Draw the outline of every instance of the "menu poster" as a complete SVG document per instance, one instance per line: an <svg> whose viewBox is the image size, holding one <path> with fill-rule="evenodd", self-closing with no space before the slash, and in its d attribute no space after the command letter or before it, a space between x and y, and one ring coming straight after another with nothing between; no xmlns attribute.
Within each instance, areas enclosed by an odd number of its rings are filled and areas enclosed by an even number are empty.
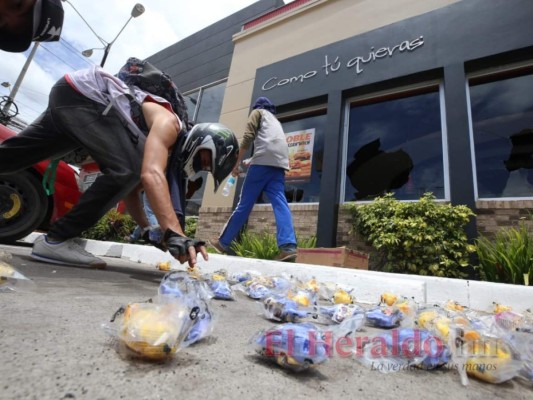
<svg viewBox="0 0 533 400"><path fill-rule="evenodd" d="M286 182L307 182L311 179L313 147L314 142L315 128L305 130L292 132L286 134L286 138L289 151L289 163L290 169L286 174Z"/></svg>

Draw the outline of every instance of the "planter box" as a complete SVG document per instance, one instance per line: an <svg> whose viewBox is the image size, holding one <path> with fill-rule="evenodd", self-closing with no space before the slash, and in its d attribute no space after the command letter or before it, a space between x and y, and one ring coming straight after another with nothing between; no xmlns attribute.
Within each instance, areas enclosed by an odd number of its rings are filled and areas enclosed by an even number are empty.
<svg viewBox="0 0 533 400"><path fill-rule="evenodd" d="M300 263L347 268L368 270L369 260L369 255L364 253L343 247L339 247L337 248L298 248L296 262Z"/></svg>

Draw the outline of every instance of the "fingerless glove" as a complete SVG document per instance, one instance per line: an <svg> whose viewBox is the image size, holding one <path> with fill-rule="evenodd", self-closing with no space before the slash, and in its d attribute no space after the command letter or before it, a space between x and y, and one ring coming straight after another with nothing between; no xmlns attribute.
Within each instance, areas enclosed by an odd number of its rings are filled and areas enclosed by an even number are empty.
<svg viewBox="0 0 533 400"><path fill-rule="evenodd" d="M163 239L162 244L174 257L184 256L188 256L188 248L192 246L196 249L200 246L205 246L206 243L203 241L192 239L181 235L175 232L168 228L165 232Z"/></svg>

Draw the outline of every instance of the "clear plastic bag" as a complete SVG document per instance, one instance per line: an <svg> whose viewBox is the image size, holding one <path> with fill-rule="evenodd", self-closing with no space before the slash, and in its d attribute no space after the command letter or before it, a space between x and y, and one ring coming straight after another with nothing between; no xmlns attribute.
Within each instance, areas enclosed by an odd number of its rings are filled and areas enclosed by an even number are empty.
<svg viewBox="0 0 533 400"><path fill-rule="evenodd" d="M215 299L226 300L234 300L234 293L232 288L227 278L227 270L220 270L210 274L206 274L202 277L207 283Z"/></svg>
<svg viewBox="0 0 533 400"><path fill-rule="evenodd" d="M214 299L225 300L234 300L234 293L232 287L226 279L208 279L207 282L214 296Z"/></svg>
<svg viewBox="0 0 533 400"><path fill-rule="evenodd" d="M184 341L193 327L199 312L199 308L193 305L184 296L165 303L153 303L149 302L129 304L125 307L120 308L113 317L112 323L104 326L107 332L119 340L120 346L118 350L128 355L134 355L149 360L166 360L171 358L177 351L185 346Z"/></svg>
<svg viewBox="0 0 533 400"><path fill-rule="evenodd" d="M419 312L416 317L416 325L421 328L429 330L433 334L438 336L443 340L448 342L450 331L452 329L461 329L464 340L469 341L479 340L481 337L481 333L479 325L474 325L470 317L465 314L466 313L455 311L457 309L443 308L439 306L436 306L424 309ZM461 309L466 311L466 307Z"/></svg>
<svg viewBox="0 0 533 400"><path fill-rule="evenodd" d="M182 299L192 306L197 308L197 317L190 332L184 340L183 346L187 346L211 335L213 331L216 321L216 317L210 304L213 294L207 282L196 278L183 271L177 271L166 274L163 278L160 284L158 294L158 303L170 303Z"/></svg>
<svg viewBox="0 0 533 400"><path fill-rule="evenodd" d="M454 364L460 375L462 384L466 386L469 382L468 376L487 382L496 384L505 382L519 376L524 363L514 354L510 345L503 338L487 334L481 331L479 339L475 340L467 340L464 336L464 330L460 327L451 326L448 345L452 351L452 357Z"/></svg>
<svg viewBox="0 0 533 400"><path fill-rule="evenodd" d="M362 328L364 318L362 314L344 320L340 325L327 327L327 329L323 329L310 322L280 324L269 329L258 332L253 336L250 342L256 353L265 358L275 362L282 367L295 371L301 371L318 366L334 356L333 352L335 345L340 338L350 336Z"/></svg>
<svg viewBox="0 0 533 400"><path fill-rule="evenodd" d="M533 382L533 331L530 330L526 331L522 331L520 327L519 330L508 333L505 337L506 342L508 343L512 350L514 355L522 362L522 366L520 370L519 376L524 379L530 382Z"/></svg>
<svg viewBox="0 0 533 400"><path fill-rule="evenodd" d="M317 322L321 323L330 324L340 324L345 320L352 317L357 314L360 314L364 316L364 309L359 306L352 304L338 304L330 306L318 306L316 309L316 316Z"/></svg>
<svg viewBox="0 0 533 400"><path fill-rule="evenodd" d="M184 271L173 271L166 274L162 279L159 286L158 291L159 296L170 296L179 298L188 293L193 293L200 298L206 300L212 299L214 295L206 282L197 278Z"/></svg>
<svg viewBox="0 0 533 400"><path fill-rule="evenodd" d="M214 314L210 306L210 302L200 299L199 302L199 309L197 317L190 331L187 336L183 342L183 347L188 346L197 342L212 335L216 321L216 314Z"/></svg>
<svg viewBox="0 0 533 400"><path fill-rule="evenodd" d="M259 300L274 294L282 295L287 293L291 286L291 282L287 278L276 276L272 277L256 276L251 279L240 283L233 286L234 289L242 292L252 299Z"/></svg>
<svg viewBox="0 0 533 400"><path fill-rule="evenodd" d="M369 368L384 373L396 372L414 367L424 369L434 369L444 365L450 361L451 355L446 343L426 330L421 329L403 328L398 328L382 333L371 338L367 342L364 347L362 356L357 358L359 362Z"/></svg>
<svg viewBox="0 0 533 400"><path fill-rule="evenodd" d="M308 307L304 307L297 302L282 295L273 295L265 297L261 303L264 315L267 319L280 322L298 322L311 314L311 309Z"/></svg>
<svg viewBox="0 0 533 400"><path fill-rule="evenodd" d="M321 330L311 323L289 323L276 326L266 330L259 332L252 338L251 343L258 354L266 358L274 361L279 365L285 368L295 371L301 371L321 364L327 361L332 354L332 347L331 340L327 340L326 336Z"/></svg>
<svg viewBox="0 0 533 400"><path fill-rule="evenodd" d="M255 277L259 277L261 275L259 272L255 271L244 271L242 272L236 272L228 276L228 281L233 285L245 282Z"/></svg>
<svg viewBox="0 0 533 400"><path fill-rule="evenodd" d="M6 261L2 261L0 258L0 292L7 292L16 291L20 289L26 290L27 289L31 289L34 285L33 281L28 278L13 267ZM11 259L7 255L7 253L3 253L2 256L3 259Z"/></svg>
<svg viewBox="0 0 533 400"><path fill-rule="evenodd" d="M379 307L369 310L365 312L366 323L370 326L388 329L393 328L399 326L403 318L403 315L400 310L394 307L390 307Z"/></svg>

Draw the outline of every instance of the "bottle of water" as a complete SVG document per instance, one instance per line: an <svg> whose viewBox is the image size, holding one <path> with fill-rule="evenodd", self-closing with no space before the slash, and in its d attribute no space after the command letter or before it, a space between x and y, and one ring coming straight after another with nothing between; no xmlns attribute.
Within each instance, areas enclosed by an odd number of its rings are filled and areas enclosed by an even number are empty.
<svg viewBox="0 0 533 400"><path fill-rule="evenodd" d="M226 182L226 183L222 191L222 195L224 196L228 196L230 194L231 190L231 189L234 185L236 181L236 178L232 175L231 175Z"/></svg>

